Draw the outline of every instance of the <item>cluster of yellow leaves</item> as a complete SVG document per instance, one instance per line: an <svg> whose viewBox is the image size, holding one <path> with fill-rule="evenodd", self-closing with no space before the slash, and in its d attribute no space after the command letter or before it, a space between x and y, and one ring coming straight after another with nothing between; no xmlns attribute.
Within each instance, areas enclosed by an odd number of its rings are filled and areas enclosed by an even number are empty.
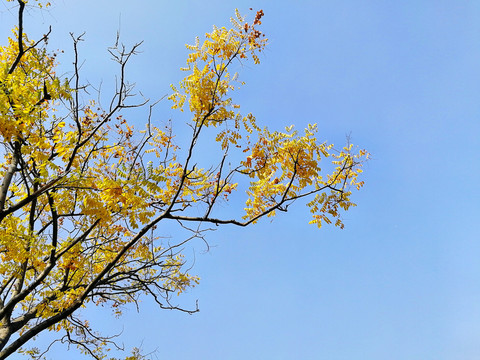
<svg viewBox="0 0 480 360"><path fill-rule="evenodd" d="M263 215L274 216L276 209L281 209L280 204L306 196L315 194L314 199L307 204L314 216L311 222L321 227L322 222L331 223L331 218L336 218L335 225L343 227L340 217L339 207L345 210L356 204L350 202L351 186L359 189L364 184L356 178L361 171L362 160L368 155L363 149L356 154L352 153L352 145L345 147L339 152L335 152L332 144L319 143L315 136L317 129L316 125L309 125L305 131L305 135L301 136L291 127L286 128L286 132L271 132L265 129L259 134L259 139L252 147L250 155L242 162L248 175L256 180L251 182L249 187L245 219L254 220ZM331 162L334 166L330 174L322 175L321 161L329 157L334 158ZM331 194L327 196L323 190L328 190Z"/></svg>
<svg viewBox="0 0 480 360"><path fill-rule="evenodd" d="M4 275L12 272L15 274L16 267L12 268L12 264L21 264L27 257L31 258L30 262L38 271L42 271L46 265L42 258L47 254L50 249L46 242L45 237L37 236L29 230L27 221L13 216L9 216L4 219L0 228L0 274ZM33 277L33 273L27 273L27 281ZM3 285L5 285L7 280L3 278Z"/></svg>
<svg viewBox="0 0 480 360"><path fill-rule="evenodd" d="M236 19L231 18L234 28L230 29L214 27L212 32L205 35L206 39L201 45L198 37L194 45L186 45L190 53L187 60L187 67L181 69L190 73L180 84L180 89L172 85L174 93L169 97L174 103L173 108L183 109L184 104L188 97L189 108L197 125L216 126L225 121L236 117L235 109L239 107L232 103L232 98L227 96L228 92L235 89L234 83L238 75L229 73L228 68L234 59L247 59L251 55L257 64L259 61L257 53L262 51L267 41L255 27L256 24L248 25L236 9Z"/></svg>
<svg viewBox="0 0 480 360"><path fill-rule="evenodd" d="M175 292L179 295L188 288L193 286L199 283L199 277L188 274L181 271L182 267L184 264L183 255L178 255L170 257L166 260L163 266L170 269L170 274L164 282L164 286L169 290Z"/></svg>
<svg viewBox="0 0 480 360"><path fill-rule="evenodd" d="M38 104L44 96L44 88L48 89L48 94L53 98L63 97L67 99L70 95L70 90L64 81L63 85L58 78L54 77L55 73L53 69L55 57L47 54L45 49L33 47L34 43L24 36L23 42L29 50L23 55L17 67L22 70L11 73L10 69L18 54L18 39L8 38L9 45L0 47L0 135L3 141L8 142L17 137L28 138L30 146L25 148L26 152L38 148L44 150L50 146L46 141L42 128L38 122L38 116L46 118L47 103L39 108Z"/></svg>

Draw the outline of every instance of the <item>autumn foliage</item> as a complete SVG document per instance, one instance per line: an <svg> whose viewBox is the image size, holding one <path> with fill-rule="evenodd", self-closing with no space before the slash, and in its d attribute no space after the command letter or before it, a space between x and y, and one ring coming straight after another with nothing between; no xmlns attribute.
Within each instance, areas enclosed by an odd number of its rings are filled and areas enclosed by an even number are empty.
<svg viewBox="0 0 480 360"><path fill-rule="evenodd" d="M184 71L186 75L169 96L173 107L190 114L191 137L188 145L180 147L177 143L171 126L160 126L147 116L144 129L137 130L125 119L127 108L151 105L129 103L132 88L126 81L123 70L138 48L126 49L119 44L110 50L119 67L119 80L109 108L102 108L93 100L83 104L79 95L83 90L78 63L78 37L72 40L76 55L70 79L60 79L55 72L57 58L46 50L47 35L38 41L30 40L23 31L24 0L17 0L19 21L5 45L0 47L0 277L0 360L18 351L36 356L42 351L28 346L32 339L45 330L57 332L64 341L76 345L87 354L101 359L108 351L109 341L94 332L87 321L77 315L80 308L90 305L110 306L118 316L125 304L135 302L143 295L152 296L161 308L177 308L171 301L172 294L179 294L198 283L198 278L187 271L179 245L192 238L202 236L207 224L230 224L245 226L282 211L298 198L307 198L312 217L310 222L318 226L328 222L343 227L341 212L355 205L350 198L352 192L364 184L358 178L367 153L350 145L340 149L317 139L317 126L311 125L301 133L291 126L282 131L273 131L259 126L253 114L242 115L231 95L241 84L230 70L235 61L258 63L267 41L259 29L264 11L258 11L252 23L248 23L237 11L231 29L214 27L212 32L187 47L189 53ZM216 133L211 141L218 147L218 160L203 159L196 154L197 144L207 128ZM191 238L162 242L161 222L171 222L193 229ZM223 218L215 205L232 197L243 198L245 204L238 218Z"/></svg>

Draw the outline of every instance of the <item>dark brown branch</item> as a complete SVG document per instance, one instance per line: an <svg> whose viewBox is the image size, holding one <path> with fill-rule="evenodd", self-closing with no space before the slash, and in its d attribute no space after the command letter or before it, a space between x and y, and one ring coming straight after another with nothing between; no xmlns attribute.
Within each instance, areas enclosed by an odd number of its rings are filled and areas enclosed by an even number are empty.
<svg viewBox="0 0 480 360"><path fill-rule="evenodd" d="M21 146L20 142L16 141L14 145L14 148L11 162L5 175L0 189L0 222L3 220L4 216L2 216L3 210L4 209L7 196L10 185L14 174L17 170L17 165L21 156L20 150Z"/></svg>
<svg viewBox="0 0 480 360"><path fill-rule="evenodd" d="M41 187L36 191L32 193L5 210L0 211L0 222L8 215L20 209L24 206L28 204L32 201L37 198L51 188L59 181L65 176L62 175L54 179L53 179ZM3 184L2 187L3 189Z"/></svg>
<svg viewBox="0 0 480 360"><path fill-rule="evenodd" d="M23 41L23 14L25 6L25 2L21 0L18 0L19 5L18 18L18 43L19 53L18 53L16 58L10 68L8 72L9 75L12 74L18 65L21 59L24 54Z"/></svg>

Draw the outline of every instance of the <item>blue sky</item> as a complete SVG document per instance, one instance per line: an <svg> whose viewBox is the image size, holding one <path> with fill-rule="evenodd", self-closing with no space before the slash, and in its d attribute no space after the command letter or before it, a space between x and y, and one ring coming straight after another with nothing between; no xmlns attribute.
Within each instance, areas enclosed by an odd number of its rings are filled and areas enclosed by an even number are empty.
<svg viewBox="0 0 480 360"><path fill-rule="evenodd" d="M349 133L354 143L369 150L374 158L365 166L365 188L354 197L359 206L345 214L345 230L308 225L309 211L300 202L288 213L246 229L230 227L220 228L208 237L211 248L207 254L201 242L186 254L195 259L195 271L202 279L200 285L178 300L181 304L193 306L198 298L201 312L194 315L159 310L146 298L139 312L131 308L120 321L115 321L105 309L90 310L105 329L122 330L126 346L142 344L145 351L157 350L152 359L248 359L393 360L420 359L425 360L480 359L480 232L478 226L480 192L477 181L480 174L480 2L463 0L411 1L346 0L332 1L136 1L55 1L49 11L32 11L26 18L26 31L39 35L51 24L54 31L49 46L66 50L61 60L67 70L71 60L69 32L87 32L81 50L86 78L94 84L102 80L107 93L115 69L106 50L113 42L118 28L126 45L143 40L142 53L133 60L127 74L147 98L157 99L170 92L169 84L178 82L183 75L178 69L185 64L185 44L211 30L212 25L228 25L235 8L252 16L249 7L265 10L263 29L270 41L260 66L248 65L241 69L241 79L248 83L235 97L245 113L254 112L259 123L277 130L294 123L299 130L309 123L319 123L319 138L341 145ZM15 19L3 1L0 7L0 32L4 40ZM166 101L157 107L157 119L183 121L180 115L169 109ZM65 350L58 346L49 358L61 358ZM137 121L133 112L129 120Z"/></svg>

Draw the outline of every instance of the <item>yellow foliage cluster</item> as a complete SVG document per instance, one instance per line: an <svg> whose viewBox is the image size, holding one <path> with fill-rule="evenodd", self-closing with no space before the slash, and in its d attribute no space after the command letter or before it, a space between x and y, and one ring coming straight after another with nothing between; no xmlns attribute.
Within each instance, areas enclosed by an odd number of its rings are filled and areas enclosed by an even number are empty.
<svg viewBox="0 0 480 360"><path fill-rule="evenodd" d="M248 60L249 55L254 58L255 63L259 63L258 53L262 51L268 40L261 36L254 24L248 25L236 9L236 19L232 18L231 22L235 26L231 29L214 27L212 32L205 34L205 40L201 46L198 36L194 45L185 45L190 52L187 59L187 67L181 69L189 73L179 85L179 89L172 85L174 93L169 97L174 103L173 108L183 109L184 103L188 99L189 109L192 114L197 125L207 126L211 125L216 126L227 120L235 119L237 115L235 111L238 107L227 94L235 88L236 74L230 74L228 68L236 58Z"/></svg>

